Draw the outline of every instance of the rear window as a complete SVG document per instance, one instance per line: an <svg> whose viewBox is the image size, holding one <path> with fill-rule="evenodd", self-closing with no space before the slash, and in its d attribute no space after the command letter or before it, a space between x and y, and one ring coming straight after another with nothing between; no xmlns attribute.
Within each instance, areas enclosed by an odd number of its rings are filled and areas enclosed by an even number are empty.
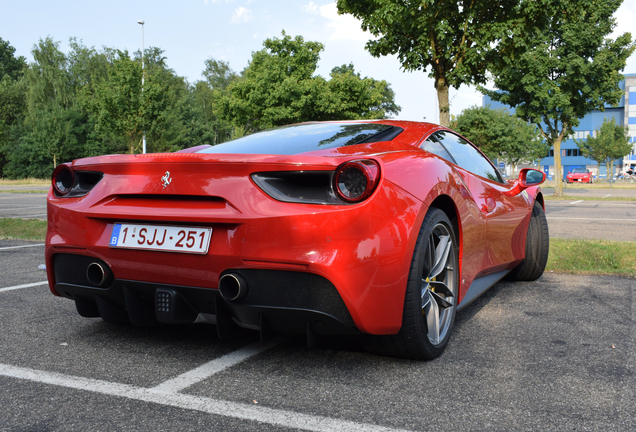
<svg viewBox="0 0 636 432"><path fill-rule="evenodd" d="M377 123L348 123L344 124L332 123L315 123L309 124L291 125L260 132L200 150L198 153L258 154L291 155L314 151L365 143L384 141L390 141L402 132L403 128Z"/></svg>

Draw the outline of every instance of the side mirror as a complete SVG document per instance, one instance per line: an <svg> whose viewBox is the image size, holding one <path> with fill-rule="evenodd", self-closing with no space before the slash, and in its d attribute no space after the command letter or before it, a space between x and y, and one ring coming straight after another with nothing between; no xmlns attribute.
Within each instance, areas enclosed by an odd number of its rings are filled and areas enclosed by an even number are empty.
<svg viewBox="0 0 636 432"><path fill-rule="evenodd" d="M546 174L541 171L529 168L525 168L520 171L519 177L519 181L526 187L538 185L544 182L546 178Z"/></svg>
<svg viewBox="0 0 636 432"><path fill-rule="evenodd" d="M546 174L541 171L529 168L525 168L520 171L518 179L514 181L513 186L510 190L502 192L506 196L516 196L528 187L538 185L544 182L546 178Z"/></svg>

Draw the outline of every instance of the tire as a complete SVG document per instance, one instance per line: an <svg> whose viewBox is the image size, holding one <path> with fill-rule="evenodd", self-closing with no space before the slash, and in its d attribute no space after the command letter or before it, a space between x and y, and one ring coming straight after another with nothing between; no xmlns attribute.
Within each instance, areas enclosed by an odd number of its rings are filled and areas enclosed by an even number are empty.
<svg viewBox="0 0 636 432"><path fill-rule="evenodd" d="M535 202L533 208L527 233L524 261L520 264L507 275L507 279L519 281L533 281L539 278L543 273L547 262L549 249L549 234L547 222L543 208L538 202Z"/></svg>
<svg viewBox="0 0 636 432"><path fill-rule="evenodd" d="M457 241L451 222L443 211L436 208L430 208L423 222L420 230L411 264L405 297L402 326L397 335L365 335L361 338L363 345L367 350L376 354L415 359L433 359L441 355L447 344L455 321L459 278L458 254Z"/></svg>

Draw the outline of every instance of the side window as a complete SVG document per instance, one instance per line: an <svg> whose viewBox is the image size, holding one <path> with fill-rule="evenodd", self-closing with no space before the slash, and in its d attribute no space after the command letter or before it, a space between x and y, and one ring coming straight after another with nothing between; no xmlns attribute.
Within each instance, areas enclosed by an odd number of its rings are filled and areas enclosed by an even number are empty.
<svg viewBox="0 0 636 432"><path fill-rule="evenodd" d="M427 138L421 146L422 149L438 156L446 160L456 164L456 162L453 158L447 151L441 143L439 139L436 135L432 135L431 137Z"/></svg>
<svg viewBox="0 0 636 432"><path fill-rule="evenodd" d="M473 173L499 183L505 183L499 173L489 161L467 141L458 136L446 131L435 132L435 134L455 160L457 165Z"/></svg>

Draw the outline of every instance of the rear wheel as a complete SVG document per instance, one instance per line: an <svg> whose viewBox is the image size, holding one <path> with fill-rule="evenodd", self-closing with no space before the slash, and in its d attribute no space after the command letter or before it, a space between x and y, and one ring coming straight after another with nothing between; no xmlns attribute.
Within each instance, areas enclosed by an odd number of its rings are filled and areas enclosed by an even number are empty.
<svg viewBox="0 0 636 432"><path fill-rule="evenodd" d="M532 281L538 279L543 273L547 262L549 249L549 235L547 222L543 208L540 203L535 202L527 232L525 255L524 261L520 264L511 272L507 275L507 279L521 281Z"/></svg>
<svg viewBox="0 0 636 432"><path fill-rule="evenodd" d="M378 354L417 359L434 359L442 353L449 339L455 321L458 289L458 266L456 237L451 223L444 212L435 208L431 208L425 218L419 233L411 265L405 298L402 327L398 334L382 336L365 335L363 342L368 350Z"/></svg>

